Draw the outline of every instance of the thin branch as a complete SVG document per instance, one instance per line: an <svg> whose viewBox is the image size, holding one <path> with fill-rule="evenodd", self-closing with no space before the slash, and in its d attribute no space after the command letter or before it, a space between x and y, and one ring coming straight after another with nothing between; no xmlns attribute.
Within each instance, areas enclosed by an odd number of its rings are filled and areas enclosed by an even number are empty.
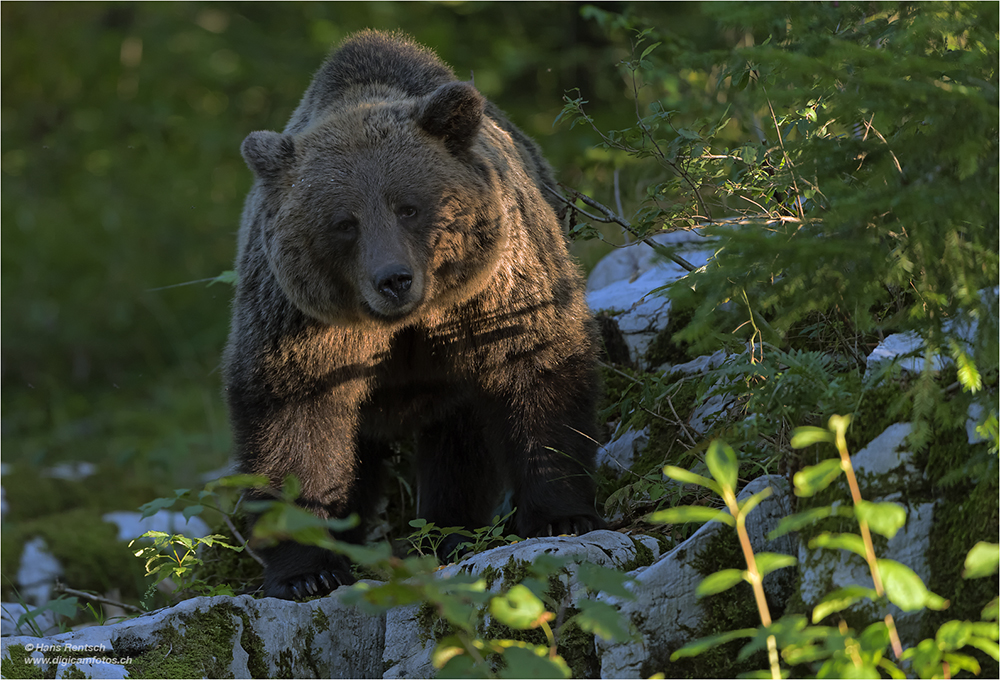
<svg viewBox="0 0 1000 680"><path fill-rule="evenodd" d="M711 214L697 186L690 177L676 162L669 159L657 143L650 130L643 121L639 108L638 89L636 77L637 68L632 68L631 76L636 119L644 134L652 145L661 161L667 165L690 186L705 218L711 219Z"/></svg>
<svg viewBox="0 0 1000 680"><path fill-rule="evenodd" d="M793 164L789 156L785 147L779 125L771 102L765 87L761 81L760 85L765 96L781 150L785 160L788 164L795 193L795 197L796 209L801 220L805 221L804 210L802 206L802 195L799 189Z"/></svg>
<svg viewBox="0 0 1000 680"><path fill-rule="evenodd" d="M262 558L253 551L249 546L246 540L237 529L229 517L224 513L222 513L223 520L233 535L243 546L248 555L249 555L262 566L266 568L266 565Z"/></svg>
<svg viewBox="0 0 1000 680"><path fill-rule="evenodd" d="M145 612L138 607L104 597L73 589L67 587L61 583L57 583L54 587L55 593L62 593L91 601L100 604L114 606L135 613L141 614Z"/></svg>
<svg viewBox="0 0 1000 680"><path fill-rule="evenodd" d="M576 207L575 202L568 199L552 187L544 185L545 189L562 201L588 218L597 222L618 224L635 237L641 242L656 250L659 245L654 242L648 237L642 237L623 216L616 213L606 206L571 188L560 184L562 188L573 194L574 198L579 200L601 212L603 217L595 215ZM689 272L693 272L697 268L676 254L671 254L667 257L679 266Z"/></svg>

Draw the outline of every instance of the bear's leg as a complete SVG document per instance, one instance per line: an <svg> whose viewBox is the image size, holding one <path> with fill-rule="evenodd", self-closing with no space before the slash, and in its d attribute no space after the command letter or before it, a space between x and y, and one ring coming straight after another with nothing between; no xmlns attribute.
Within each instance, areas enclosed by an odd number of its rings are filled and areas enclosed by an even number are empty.
<svg viewBox="0 0 1000 680"><path fill-rule="evenodd" d="M418 437L416 466L418 489L418 516L440 527L460 526L469 529L476 529L489 523L502 495L506 472L484 441L482 425L470 410L463 409L444 420L425 428ZM453 535L445 539L438 551L440 559L447 559L466 538L458 535Z"/></svg>
<svg viewBox="0 0 1000 680"><path fill-rule="evenodd" d="M488 440L500 443L504 451L501 455L511 462L516 512L515 532L524 537L567 534L582 534L607 526L595 509L594 459L597 445L595 438L595 403L596 387L592 369L582 362L576 368L569 362L559 371L524 375L522 384L531 387L497 407L487 435Z"/></svg>
<svg viewBox="0 0 1000 680"><path fill-rule="evenodd" d="M298 600L308 597L327 594L341 585L349 585L355 581L346 557L316 546L299 544L293 541L283 541L276 545L259 551L266 564L264 586L265 596ZM321 517L344 517L354 512L362 519L355 528L334 535L335 540L361 544L364 540L366 527L365 519L371 515L378 500L383 458L390 450L384 443L362 439L357 446L357 458L358 466L346 505L338 502L327 507L300 501L302 505Z"/></svg>
<svg viewBox="0 0 1000 680"><path fill-rule="evenodd" d="M361 517L362 525L335 538L355 542L363 539L364 523L377 496L378 476L381 468L380 449L375 443L355 441L356 415L351 392L343 388L305 399L285 399L263 398L256 392L230 385L228 392L236 448L241 460L241 471L265 476L277 487L287 474L295 474L302 488L297 503L323 518L343 518L355 513ZM289 541L260 550L265 565L264 595L294 600L328 592L339 585L353 582L348 559L326 550ZM250 499L267 497L262 491L247 495Z"/></svg>

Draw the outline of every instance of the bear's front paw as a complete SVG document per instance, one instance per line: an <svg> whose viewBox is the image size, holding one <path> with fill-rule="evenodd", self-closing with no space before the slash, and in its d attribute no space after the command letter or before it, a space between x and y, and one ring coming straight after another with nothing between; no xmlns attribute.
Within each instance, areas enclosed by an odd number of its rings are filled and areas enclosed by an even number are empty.
<svg viewBox="0 0 1000 680"><path fill-rule="evenodd" d="M556 536L565 534L582 535L594 530L607 528L606 522L596 515L577 515L566 517L552 518L545 520L537 520L531 524L529 529L523 531L527 537L550 536Z"/></svg>
<svg viewBox="0 0 1000 680"><path fill-rule="evenodd" d="M283 542L262 552L267 566L265 570L264 587L264 596L293 600L299 600L309 597L326 595L341 585L348 585L356 582L350 571L350 564L344 557L314 546L305 546L292 542Z"/></svg>
<svg viewBox="0 0 1000 680"><path fill-rule="evenodd" d="M274 584L268 589L267 596L285 599L300 600L310 597L326 595L342 585L348 585L354 582L353 578L347 573L330 570L326 570L315 573L298 575L281 583Z"/></svg>

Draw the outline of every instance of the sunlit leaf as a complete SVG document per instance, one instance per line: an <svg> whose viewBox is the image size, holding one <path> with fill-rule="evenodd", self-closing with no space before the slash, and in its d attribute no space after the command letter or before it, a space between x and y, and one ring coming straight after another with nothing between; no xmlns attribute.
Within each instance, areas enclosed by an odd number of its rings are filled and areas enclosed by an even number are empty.
<svg viewBox="0 0 1000 680"><path fill-rule="evenodd" d="M779 553L761 552L754 555L759 575L763 577L779 569L794 566L797 562L797 558L792 556Z"/></svg>
<svg viewBox="0 0 1000 680"><path fill-rule="evenodd" d="M730 526L735 526L735 520L727 511L703 506L679 506L651 513L646 520L652 523L677 524L692 522L703 523L711 521L716 521L724 523Z"/></svg>
<svg viewBox="0 0 1000 680"><path fill-rule="evenodd" d="M545 605L531 590L520 584L514 586L505 594L493 598L490 603L490 613L501 623L517 630L522 630L535 627L539 618L545 611Z"/></svg>
<svg viewBox="0 0 1000 680"><path fill-rule="evenodd" d="M889 502L873 502L862 500L855 505L855 512L859 521L866 521L871 530L888 538L892 538L906 523L906 511L901 505Z"/></svg>
<svg viewBox="0 0 1000 680"><path fill-rule="evenodd" d="M989 576L997 572L1000 562L1000 544L981 541L975 544L966 556L962 577L968 579Z"/></svg>
<svg viewBox="0 0 1000 680"><path fill-rule="evenodd" d="M698 475L683 468L668 465L663 468L663 474L670 478L685 484L695 484L710 489L721 496L721 488L718 483L711 479Z"/></svg>
<svg viewBox="0 0 1000 680"><path fill-rule="evenodd" d="M866 558L866 551L863 539L858 535L850 533L835 533L825 532L815 536L810 542L808 547L813 548L843 549L857 554L863 558Z"/></svg>
<svg viewBox="0 0 1000 680"><path fill-rule="evenodd" d="M812 622L817 623L830 614L844 610L856 602L865 599L875 600L879 597L874 589L856 585L851 585L834 591L823 597L813 610L812 617Z"/></svg>
<svg viewBox="0 0 1000 680"><path fill-rule="evenodd" d="M696 594L699 598L715 594L726 590L734 586L744 580L745 571L736 569L723 569L723 570L710 574L702 579L696 589Z"/></svg>
<svg viewBox="0 0 1000 680"><path fill-rule="evenodd" d="M887 559L879 559L877 562L886 594L890 601L905 611L915 611L925 607L936 610L940 610L948 607L948 601L928 590L919 576L908 567L896 561Z"/></svg>
<svg viewBox="0 0 1000 680"><path fill-rule="evenodd" d="M817 443L834 442L834 437L833 433L826 429L812 426L804 426L793 429L790 445L796 449L803 448Z"/></svg>
<svg viewBox="0 0 1000 680"><path fill-rule="evenodd" d="M711 442L705 457L706 464L713 477L722 489L734 491L737 483L739 468L735 451L729 446L720 440L716 439Z"/></svg>
<svg viewBox="0 0 1000 680"><path fill-rule="evenodd" d="M837 458L823 461L816 465L806 467L793 475L793 481L795 488L795 494L801 497L808 497L814 495L828 486L842 473L841 459Z"/></svg>

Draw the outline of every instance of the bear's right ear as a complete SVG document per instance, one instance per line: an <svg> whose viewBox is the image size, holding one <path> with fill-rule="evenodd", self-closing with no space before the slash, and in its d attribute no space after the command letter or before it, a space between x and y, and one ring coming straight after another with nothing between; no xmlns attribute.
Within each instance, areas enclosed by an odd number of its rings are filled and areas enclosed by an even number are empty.
<svg viewBox="0 0 1000 680"><path fill-rule="evenodd" d="M453 153L460 153L470 146L482 122L485 108L485 99L470 83L458 81L448 83L439 87L429 96L417 116L417 123L429 133L442 139L449 150Z"/></svg>
<svg viewBox="0 0 1000 680"><path fill-rule="evenodd" d="M294 160L295 148L292 136L271 131L257 131L249 134L241 145L241 152L247 164L257 177L261 179L270 179L275 177L292 166Z"/></svg>

